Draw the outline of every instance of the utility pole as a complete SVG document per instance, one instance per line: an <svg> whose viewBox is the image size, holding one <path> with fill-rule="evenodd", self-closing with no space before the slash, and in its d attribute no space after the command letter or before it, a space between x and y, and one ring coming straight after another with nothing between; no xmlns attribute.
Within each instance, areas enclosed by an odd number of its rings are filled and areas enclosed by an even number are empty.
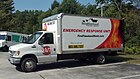
<svg viewBox="0 0 140 79"><path fill-rule="evenodd" d="M101 12L101 17L105 16L104 15L104 7L108 5L109 4L107 4L103 3L105 4L100 4Z"/></svg>
<svg viewBox="0 0 140 79"><path fill-rule="evenodd" d="M101 6L101 17L103 17L103 3Z"/></svg>

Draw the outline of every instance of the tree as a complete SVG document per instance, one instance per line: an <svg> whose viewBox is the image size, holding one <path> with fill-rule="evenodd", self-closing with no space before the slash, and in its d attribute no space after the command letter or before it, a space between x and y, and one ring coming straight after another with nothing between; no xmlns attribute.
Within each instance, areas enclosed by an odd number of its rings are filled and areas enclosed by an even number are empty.
<svg viewBox="0 0 140 79"><path fill-rule="evenodd" d="M57 7L59 7L59 2L58 2L55 0L54 1L51 5L51 9L53 10L54 9Z"/></svg>
<svg viewBox="0 0 140 79"><path fill-rule="evenodd" d="M23 30L24 26L25 18L25 14L24 14L18 10L14 13L13 12L13 16L14 16L12 20L13 24L14 24L10 30L11 31L16 32L23 33L24 28Z"/></svg>
<svg viewBox="0 0 140 79"><path fill-rule="evenodd" d="M85 6L84 7L81 11L81 14L85 16L99 16L99 12L97 8L96 10L96 5L93 5L89 4Z"/></svg>
<svg viewBox="0 0 140 79"><path fill-rule="evenodd" d="M112 4L108 4L110 5L104 7L104 16L106 17L119 18L120 17L120 13L116 10L118 9L114 7L116 6Z"/></svg>
<svg viewBox="0 0 140 79"><path fill-rule="evenodd" d="M122 18L122 11L123 7L122 9L123 4L125 4L123 0L96 0L97 4L101 4L99 5L104 4L113 4L115 8L116 8L119 13L119 18Z"/></svg>
<svg viewBox="0 0 140 79"><path fill-rule="evenodd" d="M45 17L51 16L51 12L49 9L47 12L36 10L31 10L19 11L17 10L14 14L13 12L13 16L15 16L12 20L14 24L14 25L10 30L10 31L22 33L29 34L31 34L37 31L41 30L42 26L41 28L42 24L42 19L47 18Z"/></svg>
<svg viewBox="0 0 140 79"><path fill-rule="evenodd" d="M78 12L77 7L78 9L78 5L79 3L75 0L63 0L60 6L60 11L67 14L77 14Z"/></svg>
<svg viewBox="0 0 140 79"><path fill-rule="evenodd" d="M140 40L139 35L140 37L140 30L139 32L140 28L140 16L138 14L139 12L135 10L131 10L130 13L129 11L125 17L126 21L125 19L126 23L125 32L126 38L125 36L126 40L127 43L136 44L140 45L140 41L138 40Z"/></svg>
<svg viewBox="0 0 140 79"><path fill-rule="evenodd" d="M11 25L12 27L12 21L11 23L12 17L12 11L14 11L14 9L13 4L14 4L12 0L0 0L0 30L9 30L10 28Z"/></svg>
<svg viewBox="0 0 140 79"><path fill-rule="evenodd" d="M140 8L140 0L128 0L132 3L133 3L134 6L138 8Z"/></svg>

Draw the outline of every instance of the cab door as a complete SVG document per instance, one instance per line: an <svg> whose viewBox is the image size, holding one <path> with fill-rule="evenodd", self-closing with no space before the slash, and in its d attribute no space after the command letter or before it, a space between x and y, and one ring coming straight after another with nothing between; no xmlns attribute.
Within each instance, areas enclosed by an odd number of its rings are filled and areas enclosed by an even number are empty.
<svg viewBox="0 0 140 79"><path fill-rule="evenodd" d="M45 33L40 39L38 43L39 45L38 46L38 50L41 51L37 53L38 57L40 63L47 63L54 62L58 59L56 59L57 57L56 50L55 37L55 33Z"/></svg>

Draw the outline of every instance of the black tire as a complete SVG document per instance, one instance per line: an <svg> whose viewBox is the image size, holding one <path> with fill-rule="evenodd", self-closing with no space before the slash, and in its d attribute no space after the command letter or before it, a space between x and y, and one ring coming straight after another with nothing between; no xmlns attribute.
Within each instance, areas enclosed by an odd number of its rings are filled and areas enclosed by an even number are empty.
<svg viewBox="0 0 140 79"><path fill-rule="evenodd" d="M37 63L36 62L34 58L25 58L21 63L21 67L22 71L27 72L31 72L36 70Z"/></svg>
<svg viewBox="0 0 140 79"><path fill-rule="evenodd" d="M105 54L101 54L103 53L96 55L95 60L97 64L104 64L106 62L106 58Z"/></svg>
<svg viewBox="0 0 140 79"><path fill-rule="evenodd" d="M15 64L15 66L19 68L20 67L22 66L19 64Z"/></svg>

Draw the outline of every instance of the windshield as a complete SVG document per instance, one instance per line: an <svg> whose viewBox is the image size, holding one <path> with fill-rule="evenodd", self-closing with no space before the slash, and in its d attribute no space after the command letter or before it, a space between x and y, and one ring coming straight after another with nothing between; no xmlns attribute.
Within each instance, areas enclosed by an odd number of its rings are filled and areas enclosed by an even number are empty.
<svg viewBox="0 0 140 79"><path fill-rule="evenodd" d="M0 35L0 40L5 40L5 35Z"/></svg>
<svg viewBox="0 0 140 79"><path fill-rule="evenodd" d="M29 37L25 43L32 44L41 36L42 32L38 32L36 33L35 33Z"/></svg>

